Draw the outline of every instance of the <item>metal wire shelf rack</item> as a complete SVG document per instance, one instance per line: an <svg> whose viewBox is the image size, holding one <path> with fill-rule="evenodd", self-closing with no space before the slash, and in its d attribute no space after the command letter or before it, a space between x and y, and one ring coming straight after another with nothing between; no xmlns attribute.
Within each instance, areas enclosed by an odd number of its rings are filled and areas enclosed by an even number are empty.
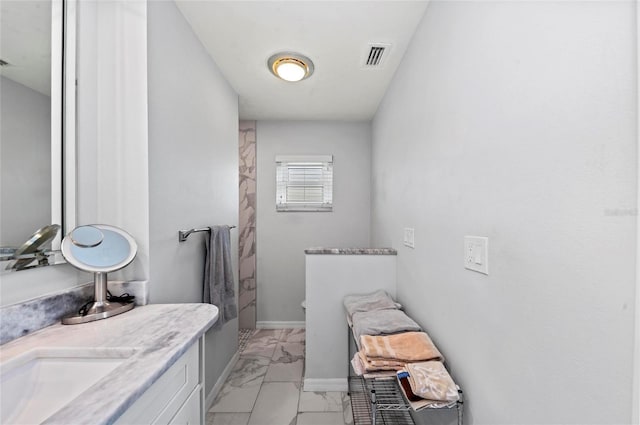
<svg viewBox="0 0 640 425"><path fill-rule="evenodd" d="M396 379L365 379L355 376L349 377L349 392L354 420L354 425L413 425L414 422L409 412L411 408L405 401L395 380ZM375 416L371 408L375 409Z"/></svg>
<svg viewBox="0 0 640 425"><path fill-rule="evenodd" d="M415 425L414 419L410 411L414 411L404 396L395 376L387 377L366 378L362 376L356 376L350 364L348 368L348 382L354 425ZM460 396L460 400L452 406L437 408L455 410L457 414L457 425L463 425L463 411L464 399L462 390L458 386L458 392ZM348 322L348 348L348 355L350 359L353 351L358 349L350 324ZM428 411L433 409L425 409L418 412Z"/></svg>

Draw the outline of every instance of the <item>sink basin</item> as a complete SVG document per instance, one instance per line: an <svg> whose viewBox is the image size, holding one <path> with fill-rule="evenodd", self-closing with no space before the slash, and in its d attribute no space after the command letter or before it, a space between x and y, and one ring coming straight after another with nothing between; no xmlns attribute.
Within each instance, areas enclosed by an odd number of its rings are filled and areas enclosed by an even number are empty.
<svg viewBox="0 0 640 425"><path fill-rule="evenodd" d="M134 353L134 348L113 349L57 348L55 349L37 349L27 352L0 365L0 424L39 424L55 413L115 369Z"/></svg>

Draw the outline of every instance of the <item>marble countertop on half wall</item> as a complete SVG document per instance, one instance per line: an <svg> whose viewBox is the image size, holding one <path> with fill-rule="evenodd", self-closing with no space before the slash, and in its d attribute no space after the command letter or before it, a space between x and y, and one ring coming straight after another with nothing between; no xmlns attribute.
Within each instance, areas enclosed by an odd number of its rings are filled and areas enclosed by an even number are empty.
<svg viewBox="0 0 640 425"><path fill-rule="evenodd" d="M76 325L53 325L12 341L0 347L0 363L4 363L34 349L61 349L71 350L102 349L107 350L130 348L133 354L104 379L91 387L44 422L48 424L111 424L120 416L214 324L218 317L218 308L209 304L155 304L135 308L130 311L107 319Z"/></svg>
<svg viewBox="0 0 640 425"><path fill-rule="evenodd" d="M397 255L397 251L392 248L309 248L305 250L305 254L314 255Z"/></svg>

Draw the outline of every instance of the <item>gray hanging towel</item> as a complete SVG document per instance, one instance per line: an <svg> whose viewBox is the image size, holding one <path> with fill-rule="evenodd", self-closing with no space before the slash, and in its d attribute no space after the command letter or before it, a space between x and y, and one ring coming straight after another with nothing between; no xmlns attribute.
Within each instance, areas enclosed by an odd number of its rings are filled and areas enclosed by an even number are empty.
<svg viewBox="0 0 640 425"><path fill-rule="evenodd" d="M219 310L219 315L218 319L212 329L217 329L221 328L223 324L232 319L237 317L237 309L235 297L234 282L231 258L230 229L228 225L210 227L210 237L205 239L206 253L203 292L203 302L212 304L217 306Z"/></svg>

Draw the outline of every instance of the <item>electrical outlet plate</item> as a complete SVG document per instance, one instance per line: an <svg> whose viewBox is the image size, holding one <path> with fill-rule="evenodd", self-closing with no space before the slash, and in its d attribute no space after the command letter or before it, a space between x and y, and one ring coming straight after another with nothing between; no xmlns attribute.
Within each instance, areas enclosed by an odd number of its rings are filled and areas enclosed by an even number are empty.
<svg viewBox="0 0 640 425"><path fill-rule="evenodd" d="M415 248L414 239L414 233L415 233L413 228L404 228L404 236L403 241L404 245L411 248Z"/></svg>
<svg viewBox="0 0 640 425"><path fill-rule="evenodd" d="M465 236L464 241L464 267L467 269L488 275L488 237L469 236Z"/></svg>

